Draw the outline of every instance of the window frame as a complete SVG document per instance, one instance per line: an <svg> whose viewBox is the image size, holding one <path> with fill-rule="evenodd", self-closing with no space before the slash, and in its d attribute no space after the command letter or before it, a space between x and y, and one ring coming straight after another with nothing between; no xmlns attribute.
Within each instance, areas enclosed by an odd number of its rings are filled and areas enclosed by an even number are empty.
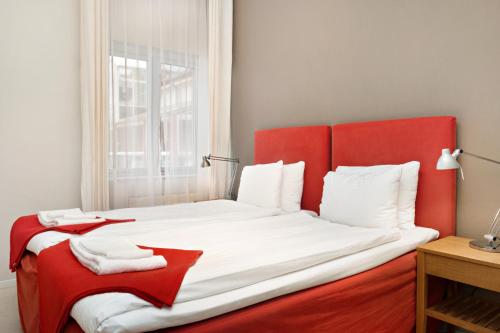
<svg viewBox="0 0 500 333"><path fill-rule="evenodd" d="M110 76L110 88L112 87L113 57L143 61L147 62L147 92L145 152L145 157L146 166L142 168L117 168L114 162L117 149L111 145L116 140L110 140L108 157L110 161L108 168L110 179L174 178L194 177L197 173L199 126L198 120L199 112L199 94L198 90L200 65L199 56L193 54L188 55L170 50L131 44L126 45L120 41L113 41L109 52ZM175 116L191 114L192 118L193 165L188 167L176 166L172 168L166 168L166 164L161 163L162 154L168 155L168 151L163 151L161 146L164 141L160 139L161 115L161 81L160 73L162 65L168 65L187 68L192 71L192 93L191 109L188 113L182 112L174 114L171 119L177 124L179 119ZM115 114L120 113L120 106L116 109L114 92L110 89L110 99L107 106L112 109L113 117L109 122L110 133L113 133L112 128ZM176 131L175 149L179 150L180 132Z"/></svg>

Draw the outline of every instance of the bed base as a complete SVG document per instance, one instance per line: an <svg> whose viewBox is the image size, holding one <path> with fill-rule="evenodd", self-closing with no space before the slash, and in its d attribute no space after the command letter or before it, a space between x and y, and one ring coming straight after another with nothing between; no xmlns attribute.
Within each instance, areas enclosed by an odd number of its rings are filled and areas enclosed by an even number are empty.
<svg viewBox="0 0 500 333"><path fill-rule="evenodd" d="M350 332L362 333L367 332L408 333L414 331L415 318L416 266L416 256L414 251L370 270L336 281L276 298L219 316L191 324L155 331L159 333L186 333L190 332L203 333L228 332ZM38 333L38 302L33 302L38 296L36 255L29 254L23 258L22 264L17 273L20 315L23 328L26 333ZM83 331L74 320L70 320L65 327L64 333L82 333Z"/></svg>

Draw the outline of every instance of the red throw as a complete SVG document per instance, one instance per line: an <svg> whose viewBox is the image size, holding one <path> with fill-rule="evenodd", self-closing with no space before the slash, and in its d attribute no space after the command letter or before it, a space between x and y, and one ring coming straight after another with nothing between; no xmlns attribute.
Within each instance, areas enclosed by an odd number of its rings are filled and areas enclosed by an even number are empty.
<svg viewBox="0 0 500 333"><path fill-rule="evenodd" d="M30 240L36 235L43 232L52 230L72 234L83 234L100 227L109 224L135 221L135 219L128 219L116 220L108 219L104 222L80 224L68 225L62 226L46 227L40 224L37 215L31 215L18 218L14 223L11 229L10 238L10 260L9 267L11 271L15 271Z"/></svg>
<svg viewBox="0 0 500 333"><path fill-rule="evenodd" d="M154 254L164 256L167 261L167 267L154 270L106 275L98 276L80 264L71 252L68 240L43 251L38 257L40 304L40 333L57 333L61 331L66 323L72 307L78 300L91 295L108 292L127 292L135 295L159 307L164 305L171 306L175 299L184 277L189 268L196 262L203 252L194 250L184 250L143 247L153 249Z"/></svg>

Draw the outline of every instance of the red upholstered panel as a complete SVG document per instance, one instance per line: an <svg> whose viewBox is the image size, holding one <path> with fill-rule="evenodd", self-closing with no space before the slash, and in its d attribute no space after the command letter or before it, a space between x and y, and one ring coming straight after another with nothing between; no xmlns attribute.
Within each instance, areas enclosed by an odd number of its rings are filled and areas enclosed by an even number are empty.
<svg viewBox="0 0 500 333"><path fill-rule="evenodd" d="M416 222L418 226L428 227L439 230L441 237L455 234L456 204L456 174L455 170L447 171L439 171L434 168L443 148L455 149L456 140L456 118L445 116L370 122L343 124L333 126L332 164L334 170L338 165L357 166L363 166L379 164L397 164L415 160L421 163L416 204Z"/></svg>
<svg viewBox="0 0 500 333"><path fill-rule="evenodd" d="M323 182L323 178L330 169L331 153L331 130L329 126L311 126L307 127L297 127L263 130L255 131L254 156L254 161L256 164L261 163L269 163L281 160L286 164L303 160L305 163L304 186L301 208L318 212L322 194Z"/></svg>

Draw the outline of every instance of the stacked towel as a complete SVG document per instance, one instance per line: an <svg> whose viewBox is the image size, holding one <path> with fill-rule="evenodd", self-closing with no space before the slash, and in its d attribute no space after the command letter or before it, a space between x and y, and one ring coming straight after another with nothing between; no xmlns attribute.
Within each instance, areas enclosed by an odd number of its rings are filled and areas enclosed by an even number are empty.
<svg viewBox="0 0 500 333"><path fill-rule="evenodd" d="M97 216L83 213L80 208L75 208L71 209L60 210L44 211L40 211L38 214L39 223L47 227L69 225L73 224L96 223L103 222L106 220L103 218L98 218Z"/></svg>
<svg viewBox="0 0 500 333"><path fill-rule="evenodd" d="M134 259L147 258L153 256L153 250L149 249L141 249L127 239L123 238L115 238L88 237L80 240L80 245L91 254L99 256L103 256L109 259Z"/></svg>
<svg viewBox="0 0 500 333"><path fill-rule="evenodd" d="M126 239L122 238L100 237L81 237L79 238L74 238L70 240L70 248L72 252L81 264L98 275L114 274L119 273L151 270L167 267L167 262L163 256L154 256L152 250L145 250L141 249Z"/></svg>

